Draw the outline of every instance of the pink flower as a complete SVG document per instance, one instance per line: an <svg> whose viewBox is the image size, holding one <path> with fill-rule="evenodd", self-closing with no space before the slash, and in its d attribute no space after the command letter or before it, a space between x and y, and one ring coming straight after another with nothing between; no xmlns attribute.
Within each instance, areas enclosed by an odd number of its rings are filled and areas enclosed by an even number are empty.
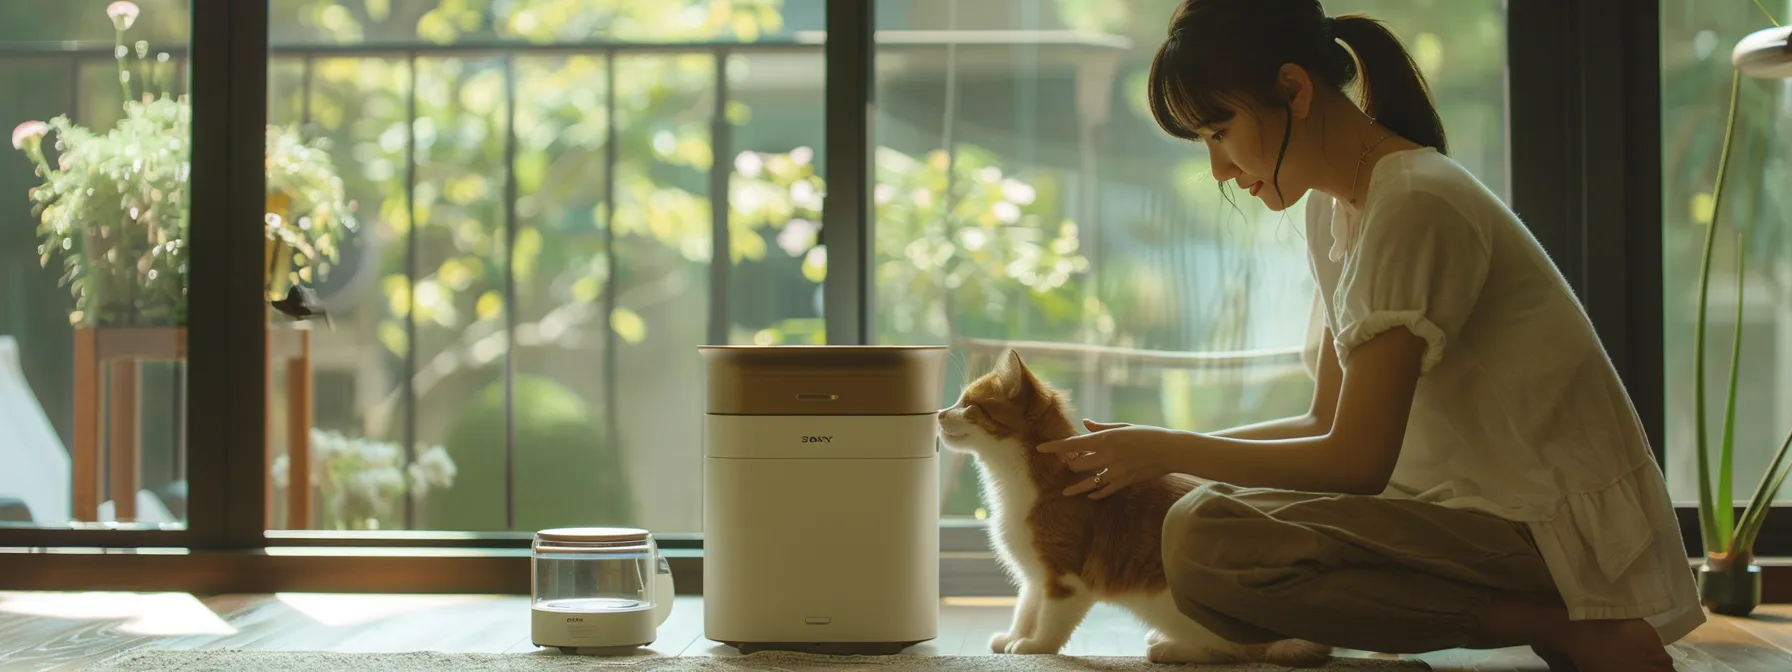
<svg viewBox="0 0 1792 672"><path fill-rule="evenodd" d="M27 121L15 127L12 136L12 144L15 149L22 149L27 141L44 136L51 129L47 123L40 121Z"/></svg>
<svg viewBox="0 0 1792 672"><path fill-rule="evenodd" d="M119 0L108 5L106 12L113 22L116 29L120 31L129 29L139 15L140 11L137 5L127 0Z"/></svg>

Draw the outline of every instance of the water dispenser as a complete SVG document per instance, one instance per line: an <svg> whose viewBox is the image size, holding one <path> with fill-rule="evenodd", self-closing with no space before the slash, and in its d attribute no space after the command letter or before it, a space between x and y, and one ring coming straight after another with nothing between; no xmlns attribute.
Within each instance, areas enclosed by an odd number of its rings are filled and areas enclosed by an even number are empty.
<svg viewBox="0 0 1792 672"><path fill-rule="evenodd" d="M531 629L533 644L542 647L556 647L568 653L635 648L650 645L656 638L657 629L671 613L674 591L672 575L652 536L645 530L626 528L562 528L538 531L532 544Z"/></svg>

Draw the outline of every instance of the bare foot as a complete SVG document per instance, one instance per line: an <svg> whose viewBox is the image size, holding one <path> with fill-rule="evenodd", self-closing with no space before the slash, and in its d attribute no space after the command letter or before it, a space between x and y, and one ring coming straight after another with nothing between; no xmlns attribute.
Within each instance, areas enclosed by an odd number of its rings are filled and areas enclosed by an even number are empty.
<svg viewBox="0 0 1792 672"><path fill-rule="evenodd" d="M1608 620L1573 621L1552 641L1536 648L1561 652L1561 656L1578 672L1674 672L1673 661L1653 628L1640 619L1618 621ZM1553 670L1564 669L1546 657Z"/></svg>

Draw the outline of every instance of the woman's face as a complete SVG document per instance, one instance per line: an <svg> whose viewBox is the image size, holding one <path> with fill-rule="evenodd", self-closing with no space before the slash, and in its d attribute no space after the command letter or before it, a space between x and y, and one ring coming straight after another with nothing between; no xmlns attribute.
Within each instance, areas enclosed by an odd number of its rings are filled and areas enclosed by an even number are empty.
<svg viewBox="0 0 1792 672"><path fill-rule="evenodd" d="M1198 134L1209 151L1212 173L1217 181L1235 183L1238 188L1260 199L1273 211L1282 211L1299 201L1308 191L1315 188L1321 162L1318 144L1322 135L1310 116L1317 104L1314 82L1303 68L1294 64L1284 64L1277 73L1274 96L1279 102L1266 103L1253 97L1240 98L1230 105L1233 114L1229 119L1199 130ZM1277 170L1278 155L1281 163L1279 174ZM1286 140L1287 151L1281 151Z"/></svg>
<svg viewBox="0 0 1792 672"><path fill-rule="evenodd" d="M1282 211L1300 199L1311 186L1305 182L1298 151L1300 128L1294 129L1294 137L1289 138L1289 150L1282 158L1279 175L1276 169L1283 142L1287 110L1244 106L1236 109L1231 119L1215 123L1199 132L1202 142L1208 149L1213 177L1220 182L1233 182L1238 189L1258 198L1273 211ZM1277 184L1282 194L1278 198Z"/></svg>

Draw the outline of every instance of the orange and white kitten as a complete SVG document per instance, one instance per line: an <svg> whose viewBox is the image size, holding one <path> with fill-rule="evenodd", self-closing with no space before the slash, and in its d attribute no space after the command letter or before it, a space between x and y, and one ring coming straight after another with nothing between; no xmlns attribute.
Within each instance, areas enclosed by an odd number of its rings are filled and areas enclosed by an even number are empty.
<svg viewBox="0 0 1792 672"><path fill-rule="evenodd" d="M1060 651L1097 601L1125 608L1150 628L1147 659L1156 663L1267 662L1284 665L1312 665L1329 659L1331 648L1299 640L1250 645L1228 642L1179 612L1168 589L1161 557L1161 527L1168 509L1197 483L1187 476L1173 475L1134 484L1100 501L1084 495L1065 496L1062 490L1088 476L1071 471L1062 456L1035 451L1039 444L1076 435L1063 395L1038 379L1013 351L996 369L968 385L956 404L937 413L944 445L975 457L984 487L992 545L1011 577L1021 585L1010 631L994 635L990 644L996 653L1054 654Z"/></svg>

